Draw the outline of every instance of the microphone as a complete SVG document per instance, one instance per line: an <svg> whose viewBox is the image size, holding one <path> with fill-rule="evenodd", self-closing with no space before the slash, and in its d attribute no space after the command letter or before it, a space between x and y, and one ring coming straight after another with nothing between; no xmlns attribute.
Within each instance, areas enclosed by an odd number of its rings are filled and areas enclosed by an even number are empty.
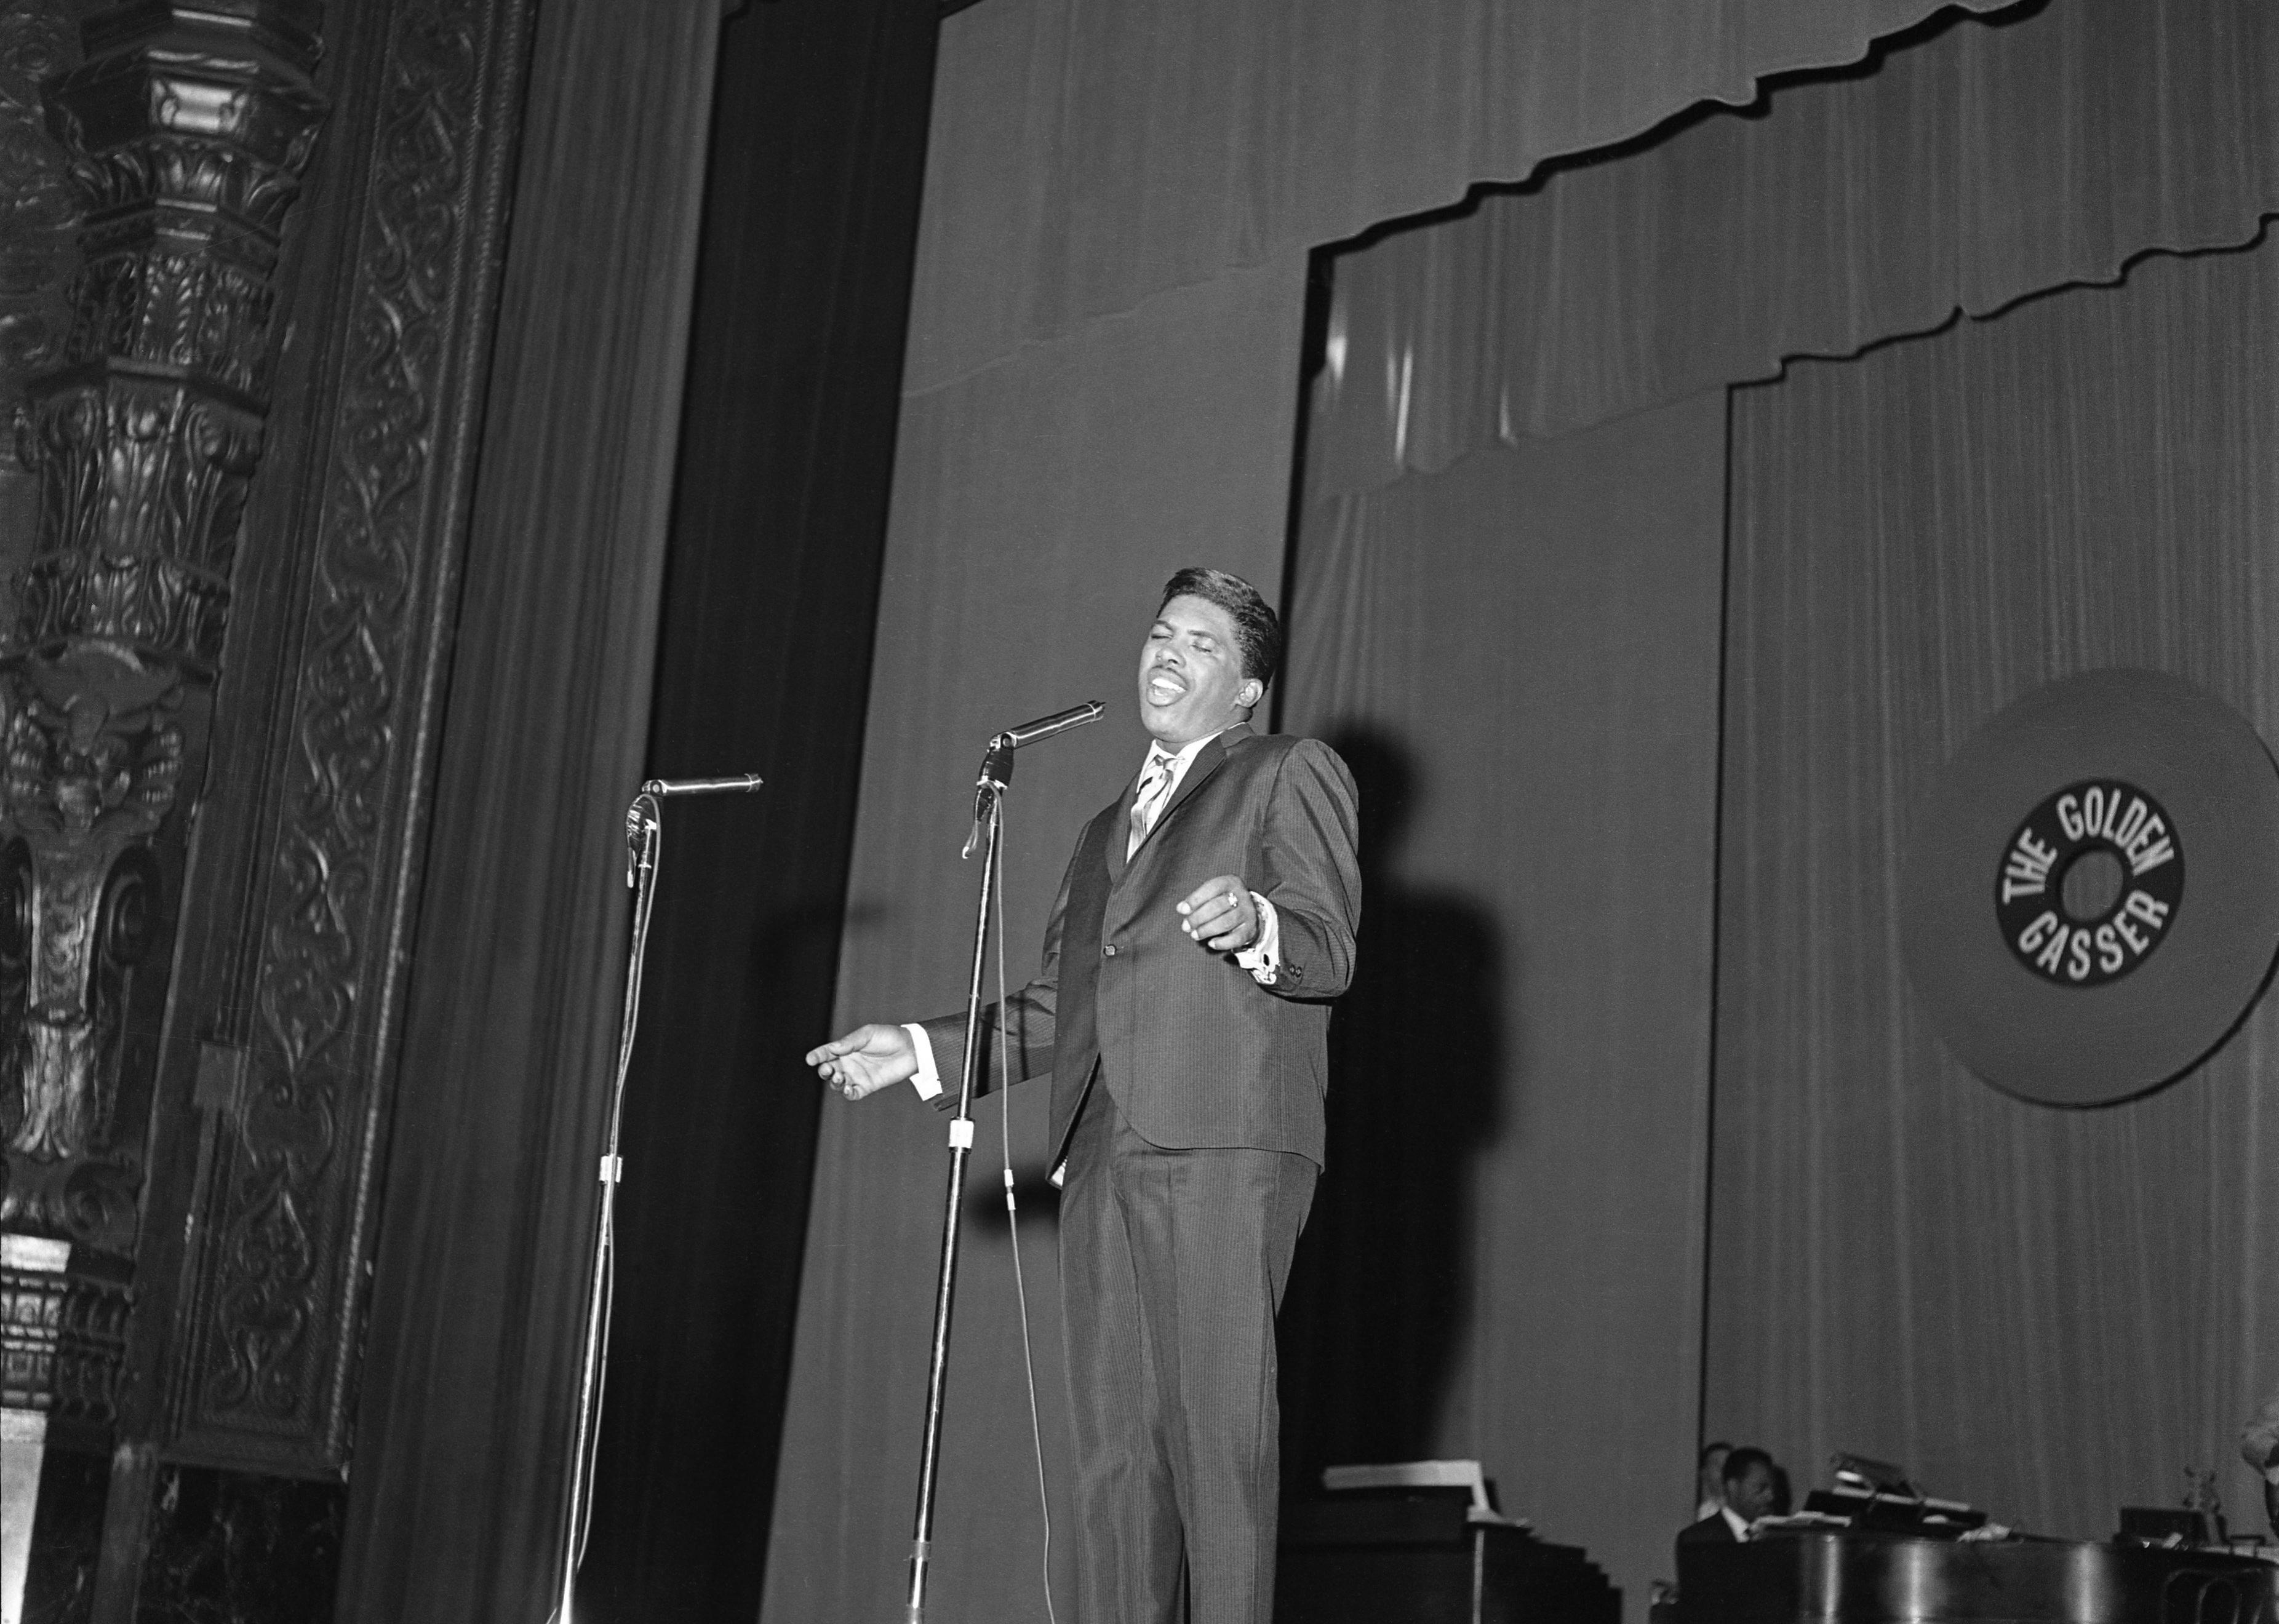
<svg viewBox="0 0 2279 1624"><path fill-rule="evenodd" d="M1020 748L1096 720L1106 711L1101 701L1089 702L1026 723L998 733L990 739L977 782L977 789L985 793L991 784L1001 788L1010 785L1013 753ZM977 800L977 819L979 816L979 803Z"/></svg>
<svg viewBox="0 0 2279 1624"><path fill-rule="evenodd" d="M733 777L674 779L650 779L641 785L642 793L659 797L734 792L753 792L762 787L764 780L758 774L744 774Z"/></svg>
<svg viewBox="0 0 2279 1624"><path fill-rule="evenodd" d="M1090 701L1001 732L989 741L977 780L974 823L962 855L969 860L984 839L991 795L1010 785L1014 751L1099 719L1106 710L1101 701Z"/></svg>
<svg viewBox="0 0 2279 1624"><path fill-rule="evenodd" d="M756 773L732 777L678 779L651 779L644 782L627 810L625 830L628 850L627 885L635 885L637 872L650 867L647 845L660 825L661 808L652 803L671 796L733 792L751 792L762 787L763 780Z"/></svg>
<svg viewBox="0 0 2279 1624"><path fill-rule="evenodd" d="M1017 749L1099 719L1104 714L1105 705L1098 701L1089 702L1024 724L999 734L992 742Z"/></svg>

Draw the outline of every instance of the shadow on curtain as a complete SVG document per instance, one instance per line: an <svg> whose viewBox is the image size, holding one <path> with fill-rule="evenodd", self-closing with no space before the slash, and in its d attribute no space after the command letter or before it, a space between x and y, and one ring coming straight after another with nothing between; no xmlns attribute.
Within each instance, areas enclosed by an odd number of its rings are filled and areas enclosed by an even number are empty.
<svg viewBox="0 0 2279 1624"><path fill-rule="evenodd" d="M1319 1467L1351 1459L1480 1458L1506 1506L1560 1542L1585 1544L1638 1608L1687 1505L1697 1389L1715 827L1718 598L1724 520L1722 390L1570 436L1465 457L1444 474L1322 504L1295 562L1286 726L1348 749L1361 792L1367 881L1357 981L1333 1019L1332 1141L1281 1323L1289 1491L1313 1492Z"/></svg>
<svg viewBox="0 0 2279 1624"><path fill-rule="evenodd" d="M1333 1015L1327 1161L1338 1181L1317 1202L1295 1263L1280 1321L1285 1349L1285 1494L1302 1498L1317 1491L1321 1467L1343 1462L1422 1459L1436 1452L1461 1345L1475 1319L1473 1182L1479 1160L1499 1138L1508 1107L1498 1086L1504 1061L1505 954L1498 916L1475 891L1412 884L1404 875L1418 804L1429 795L1414 748L1378 724L1338 729L1328 739L1354 772L1360 797L1368 965ZM1366 1079L1407 1080L1378 1088Z"/></svg>

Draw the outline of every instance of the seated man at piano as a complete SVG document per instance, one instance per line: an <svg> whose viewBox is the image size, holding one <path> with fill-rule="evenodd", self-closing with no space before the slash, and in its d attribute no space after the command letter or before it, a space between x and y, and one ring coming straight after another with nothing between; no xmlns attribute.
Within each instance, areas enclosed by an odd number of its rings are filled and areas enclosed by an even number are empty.
<svg viewBox="0 0 2279 1624"><path fill-rule="evenodd" d="M1770 1455L1760 1447L1744 1446L1733 1449L1726 1455L1720 1473L1723 1498L1717 1509L1681 1530L1677 1538L1680 1546L1694 1543L1732 1544L1748 1540L1754 1521L1774 1512L1777 1489L1776 1469Z"/></svg>

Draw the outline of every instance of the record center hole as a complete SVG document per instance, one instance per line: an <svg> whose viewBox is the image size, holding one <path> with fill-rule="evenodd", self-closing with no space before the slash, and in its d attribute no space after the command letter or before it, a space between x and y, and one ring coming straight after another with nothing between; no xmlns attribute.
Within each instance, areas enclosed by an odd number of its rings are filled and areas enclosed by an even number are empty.
<svg viewBox="0 0 2279 1624"><path fill-rule="evenodd" d="M2122 897L2127 870L2120 857L2109 848L2095 847L2078 854L2067 867L2060 880L2060 895L2062 908L2072 922L2078 923L2095 923L2109 914Z"/></svg>

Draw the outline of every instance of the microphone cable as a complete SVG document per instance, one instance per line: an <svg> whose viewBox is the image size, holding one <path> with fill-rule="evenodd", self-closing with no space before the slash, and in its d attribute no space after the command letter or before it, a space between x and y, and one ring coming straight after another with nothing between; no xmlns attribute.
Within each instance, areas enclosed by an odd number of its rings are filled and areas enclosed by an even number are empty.
<svg viewBox="0 0 2279 1624"><path fill-rule="evenodd" d="M1019 1247L1009 1105L1010 1069L1008 987L1005 963L1004 862L1000 859L994 875L995 950L1002 1176L1018 1306L1026 1386L1044 1538L1041 1572L1047 1624L1057 1624L1051 1586L1052 1527L1025 1286ZM1001 854L1003 849L1004 796L998 796Z"/></svg>

